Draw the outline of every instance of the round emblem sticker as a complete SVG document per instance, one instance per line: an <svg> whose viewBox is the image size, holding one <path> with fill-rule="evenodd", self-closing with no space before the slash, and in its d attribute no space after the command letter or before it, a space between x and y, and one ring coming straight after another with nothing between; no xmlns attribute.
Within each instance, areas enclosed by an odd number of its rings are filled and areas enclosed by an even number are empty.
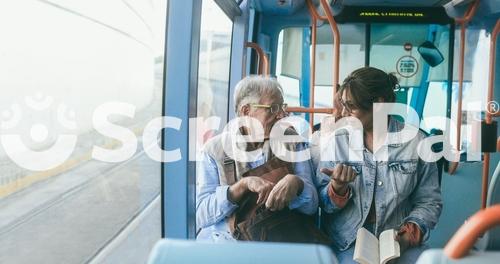
<svg viewBox="0 0 500 264"><path fill-rule="evenodd" d="M418 64L417 60L413 57L408 55L404 55L406 56L403 56L399 59L398 60L396 64L396 68L399 75L405 78L409 78L413 76L417 73L418 69Z"/></svg>

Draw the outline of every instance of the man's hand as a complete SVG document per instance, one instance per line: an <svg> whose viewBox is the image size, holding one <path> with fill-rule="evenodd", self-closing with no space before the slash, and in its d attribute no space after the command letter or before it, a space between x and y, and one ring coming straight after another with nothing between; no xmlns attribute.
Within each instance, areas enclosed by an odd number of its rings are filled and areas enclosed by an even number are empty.
<svg viewBox="0 0 500 264"><path fill-rule="evenodd" d="M258 198L256 203L259 205L263 204L268 198L269 195L275 184L271 182L261 178L252 176L253 177L247 177L243 179L245 179L247 183L247 187L249 191L253 192L258 194Z"/></svg>
<svg viewBox="0 0 500 264"><path fill-rule="evenodd" d="M330 184L331 184L336 194L341 195L341 196L345 195L348 189L348 183L354 181L357 175L351 166L346 165L342 164L337 164L333 169L327 168L321 168L321 172L329 176L331 180Z"/></svg>
<svg viewBox="0 0 500 264"><path fill-rule="evenodd" d="M247 177L243 178L234 184L229 187L229 191L228 196L229 200L235 203L238 203L248 191L253 192L258 194L257 204L261 204L266 201L274 185L272 182L263 179L258 177L250 176L252 177Z"/></svg>
<svg viewBox="0 0 500 264"><path fill-rule="evenodd" d="M288 174L277 183L274 187L270 193L268 198L266 202L266 207L272 211L277 211L282 209L286 206L303 190L304 184L302 180L297 176L292 174Z"/></svg>

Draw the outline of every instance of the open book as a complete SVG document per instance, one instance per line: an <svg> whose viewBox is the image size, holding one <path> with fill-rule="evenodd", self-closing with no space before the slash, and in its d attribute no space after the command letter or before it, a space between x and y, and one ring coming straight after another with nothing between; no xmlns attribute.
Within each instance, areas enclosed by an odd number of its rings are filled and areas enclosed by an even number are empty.
<svg viewBox="0 0 500 264"><path fill-rule="evenodd" d="M364 264L384 264L391 260L400 257L400 248L399 243L395 240L397 232L393 229L386 230L381 233L378 239L371 233L364 228L360 228L357 233L357 237L353 256L353 260L359 263Z"/></svg>

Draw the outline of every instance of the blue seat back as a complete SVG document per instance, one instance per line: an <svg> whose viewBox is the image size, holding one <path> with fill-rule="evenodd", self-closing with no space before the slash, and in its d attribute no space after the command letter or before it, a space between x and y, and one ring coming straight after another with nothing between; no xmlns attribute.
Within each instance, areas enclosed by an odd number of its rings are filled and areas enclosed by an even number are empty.
<svg viewBox="0 0 500 264"><path fill-rule="evenodd" d="M337 261L331 250L326 246L307 244L274 243L254 242L218 243L201 242L190 240L184 240L162 239L154 247L149 257L148 264L181 263L226 264L270 264L281 263L336 264Z"/></svg>
<svg viewBox="0 0 500 264"><path fill-rule="evenodd" d="M469 255L461 259L455 260L449 259L444 253L443 249L431 249L423 252L420 256L416 263L417 264L497 264L500 257L500 252L485 252L471 251Z"/></svg>

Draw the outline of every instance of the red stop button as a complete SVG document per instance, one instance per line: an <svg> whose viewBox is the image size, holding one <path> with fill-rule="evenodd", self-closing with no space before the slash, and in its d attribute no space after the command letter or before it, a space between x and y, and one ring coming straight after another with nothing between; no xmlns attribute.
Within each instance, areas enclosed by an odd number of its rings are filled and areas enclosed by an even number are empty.
<svg viewBox="0 0 500 264"><path fill-rule="evenodd" d="M412 44L408 42L404 44L404 47L405 51L410 51L412 48Z"/></svg>

